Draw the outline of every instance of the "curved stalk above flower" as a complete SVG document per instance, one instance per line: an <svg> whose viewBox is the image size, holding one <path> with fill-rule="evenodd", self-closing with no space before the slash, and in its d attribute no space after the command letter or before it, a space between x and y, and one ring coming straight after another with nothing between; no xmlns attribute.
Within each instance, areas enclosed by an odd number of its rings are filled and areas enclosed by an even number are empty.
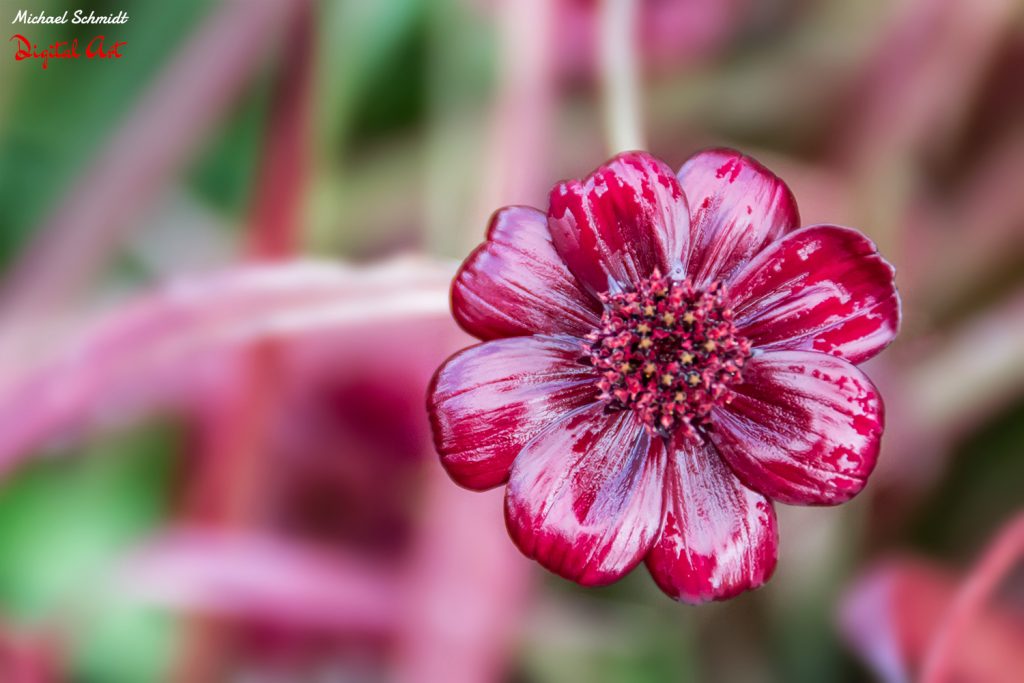
<svg viewBox="0 0 1024 683"><path fill-rule="evenodd" d="M882 397L856 365L879 353L895 336L901 316L893 269L860 232L827 224L800 228L796 202L785 183L752 158L727 149L695 154L676 174L654 157L640 151L618 155L584 180L559 183L551 192L548 214L528 207L508 207L495 213L485 242L467 258L452 284L453 314L464 329L485 342L456 354L437 371L428 398L436 446L449 476L466 488L485 489L507 483L504 509L509 532L521 551L555 573L588 586L612 583L644 561L657 584L673 598L692 603L727 598L767 582L775 567L779 540L773 503L836 505L861 492L876 462L883 425Z"/></svg>

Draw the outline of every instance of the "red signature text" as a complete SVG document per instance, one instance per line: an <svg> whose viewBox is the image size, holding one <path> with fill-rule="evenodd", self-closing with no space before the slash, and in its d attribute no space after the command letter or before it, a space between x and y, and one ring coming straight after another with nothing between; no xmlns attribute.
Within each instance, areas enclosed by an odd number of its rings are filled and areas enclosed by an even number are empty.
<svg viewBox="0 0 1024 683"><path fill-rule="evenodd" d="M16 42L15 61L21 61L27 59L39 59L43 69L47 69L49 60L54 59L79 59L83 56L88 59L107 59L114 58L118 59L123 57L120 51L123 46L127 45L126 41L113 42L108 49L105 44L106 36L98 35L91 39L86 45L83 53L79 51L79 42L77 38L70 41L60 41L40 50L38 45L34 44L26 37L20 34L14 34L8 42Z"/></svg>

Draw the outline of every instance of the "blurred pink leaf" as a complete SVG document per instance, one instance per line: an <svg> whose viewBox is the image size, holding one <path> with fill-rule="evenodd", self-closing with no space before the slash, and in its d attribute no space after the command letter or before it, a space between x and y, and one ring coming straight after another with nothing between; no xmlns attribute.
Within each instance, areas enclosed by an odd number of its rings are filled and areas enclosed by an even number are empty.
<svg viewBox="0 0 1024 683"><path fill-rule="evenodd" d="M393 568L379 565L336 551L328 552L281 539L242 533L184 529L161 535L125 558L114 568L109 587L116 595L167 607L221 617L260 619L304 627L329 629L336 632L381 636L393 632L401 612L401 580Z"/></svg>
<svg viewBox="0 0 1024 683"><path fill-rule="evenodd" d="M23 625L5 622L0 622L0 679L6 683L58 683L67 679L60 673L64 656L62 644L56 634L37 628L30 628Z"/></svg>
<svg viewBox="0 0 1024 683"><path fill-rule="evenodd" d="M990 544L965 581L960 585L929 646L922 665L920 678L923 683L944 683L956 679L980 677L980 672L965 667L961 660L964 643L986 612L986 606L991 601L1000 585L1024 556L1024 511L1007 522ZM1024 674L1024 656L1019 656L1018 664L999 669L999 676ZM1024 614L1017 603L1017 623L1015 631L1017 636L1024 637ZM1014 652L1020 653L1019 642ZM991 657L986 657L986 663L991 663Z"/></svg>
<svg viewBox="0 0 1024 683"><path fill-rule="evenodd" d="M896 559L876 566L856 581L846 593L840 605L839 628L846 641L875 671L881 680L891 683L915 680L929 649L957 593L959 583L951 573L922 560ZM1011 612L993 606L976 616L969 629L960 634L961 639L956 643L950 670L954 674L949 681L974 681L980 683L1014 683L1024 669L1024 614Z"/></svg>
<svg viewBox="0 0 1024 683"><path fill-rule="evenodd" d="M156 409L193 407L218 381L231 382L231 355L246 345L270 339L292 340L315 334L346 332L335 341L338 355L345 358L345 344L372 342L384 348L397 340L387 338L387 324L396 321L436 320L456 334L448 313L448 284L451 274L447 268L418 261L398 261L372 268L351 268L329 263L305 262L241 267L214 274L184 278L141 297L87 324L46 357L0 366L0 471L6 471L34 450L85 429L92 429L113 420L122 421ZM409 346L408 329L398 343Z"/></svg>
<svg viewBox="0 0 1024 683"><path fill-rule="evenodd" d="M497 490L482 494L458 488L438 466L431 466L426 476L426 489L418 539L410 563L408 598L403 604L405 610L398 636L395 679L404 683L473 683L505 680L511 641L518 631L528 603L532 565L514 546L506 534L501 515L503 493Z"/></svg>

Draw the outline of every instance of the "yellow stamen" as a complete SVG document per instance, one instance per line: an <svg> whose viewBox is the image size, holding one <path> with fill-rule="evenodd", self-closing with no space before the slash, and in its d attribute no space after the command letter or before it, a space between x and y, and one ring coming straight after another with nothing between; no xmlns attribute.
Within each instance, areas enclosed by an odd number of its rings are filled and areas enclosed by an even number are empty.
<svg viewBox="0 0 1024 683"><path fill-rule="evenodd" d="M653 305L647 305L644 309L644 314L647 316L653 316L655 312L655 309Z"/></svg>
<svg viewBox="0 0 1024 683"><path fill-rule="evenodd" d="M648 362L644 367L644 374L649 376L653 374L656 370L656 366L652 363Z"/></svg>
<svg viewBox="0 0 1024 683"><path fill-rule="evenodd" d="M689 324L695 323L696 318L690 311L683 315L683 321Z"/></svg>
<svg viewBox="0 0 1024 683"><path fill-rule="evenodd" d="M674 379L671 374L666 373L662 375L662 383L667 386L671 385Z"/></svg>
<svg viewBox="0 0 1024 683"><path fill-rule="evenodd" d="M684 352L680 357L681 362L685 364L689 364L693 362L694 358L693 354L688 352Z"/></svg>
<svg viewBox="0 0 1024 683"><path fill-rule="evenodd" d="M712 340L707 340L703 346L706 351L710 352L715 350L717 346L716 342Z"/></svg>
<svg viewBox="0 0 1024 683"><path fill-rule="evenodd" d="M668 312L664 314L663 319L666 325L673 325L675 321L675 317L673 313Z"/></svg>
<svg viewBox="0 0 1024 683"><path fill-rule="evenodd" d="M691 386L695 386L700 383L700 376L695 373L689 376L688 381Z"/></svg>
<svg viewBox="0 0 1024 683"><path fill-rule="evenodd" d="M644 338L640 341L639 346L644 349L647 349L651 347L653 343L650 338Z"/></svg>

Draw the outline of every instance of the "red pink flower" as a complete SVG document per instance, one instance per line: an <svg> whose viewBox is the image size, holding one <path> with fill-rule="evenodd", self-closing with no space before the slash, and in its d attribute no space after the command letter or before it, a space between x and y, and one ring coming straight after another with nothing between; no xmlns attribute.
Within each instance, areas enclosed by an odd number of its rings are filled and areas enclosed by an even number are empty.
<svg viewBox="0 0 1024 683"><path fill-rule="evenodd" d="M585 179L555 185L547 214L529 207L507 207L494 214L486 239L463 264L452 285L452 310L461 327L484 342L455 354L436 373L428 397L435 443L448 473L459 485L480 490L506 484L505 513L509 533L522 552L564 577L589 586L613 582L644 561L657 584L671 597L693 603L726 598L765 583L775 568L778 540L774 502L826 506L847 501L862 489L876 462L883 425L883 401L869 379L855 366L880 352L896 335L901 312L892 269L869 240L856 230L828 225L800 228L796 200L783 182L754 159L721 148L696 154L676 172L644 152L621 153Z"/></svg>

